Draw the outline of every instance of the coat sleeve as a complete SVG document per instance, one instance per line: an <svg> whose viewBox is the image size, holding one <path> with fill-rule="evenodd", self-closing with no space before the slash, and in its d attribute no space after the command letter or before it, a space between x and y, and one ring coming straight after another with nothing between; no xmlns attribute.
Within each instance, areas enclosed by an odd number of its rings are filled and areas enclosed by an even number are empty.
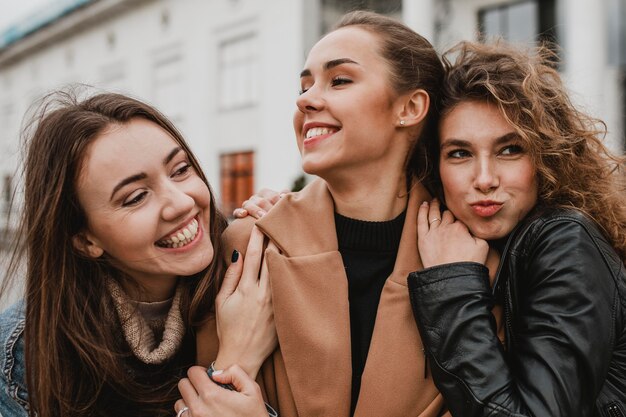
<svg viewBox="0 0 626 417"><path fill-rule="evenodd" d="M495 321L490 311L494 302L485 266L474 263L462 263L443 265L410 274L408 282L413 311L431 363L433 377L454 416L545 416L562 417L591 416L595 411L595 399L603 383L609 366L614 334L612 315L618 295L611 271L604 261L604 257L585 227L575 222L559 221L543 225L526 258L525 272L517 275L518 309L513 327L514 339L511 352L505 352L496 335Z"/></svg>

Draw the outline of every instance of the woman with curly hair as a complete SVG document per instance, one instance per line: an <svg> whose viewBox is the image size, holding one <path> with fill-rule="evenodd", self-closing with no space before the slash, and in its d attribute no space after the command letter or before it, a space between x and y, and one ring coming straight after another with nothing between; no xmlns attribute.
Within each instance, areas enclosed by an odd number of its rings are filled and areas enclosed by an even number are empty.
<svg viewBox="0 0 626 417"><path fill-rule="evenodd" d="M610 153L601 141L605 132L603 123L574 108L554 66L554 55L544 47L530 53L504 44L487 45L463 42L444 55L446 75L440 108L439 138L424 138L432 168L433 184L438 184L440 198L446 209L442 213L438 199L421 204L418 216L418 246L424 269L410 274L408 280L412 306L436 384L453 416L626 416L626 279L624 269L626 250L626 204L624 159ZM504 344L500 341L491 307L500 303L504 310ZM485 267L490 247L502 254L497 272Z"/></svg>

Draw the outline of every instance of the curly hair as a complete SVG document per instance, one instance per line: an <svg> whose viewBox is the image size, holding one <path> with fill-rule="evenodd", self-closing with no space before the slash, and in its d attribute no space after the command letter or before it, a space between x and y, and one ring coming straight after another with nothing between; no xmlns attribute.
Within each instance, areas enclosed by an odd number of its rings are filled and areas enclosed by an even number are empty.
<svg viewBox="0 0 626 417"><path fill-rule="evenodd" d="M442 55L446 72L443 91L438 107L442 118L460 103L470 100L487 101L497 106L507 121L513 126L529 153L537 172L540 205L554 207L574 208L594 219L604 232L622 259L626 259L626 178L624 170L625 158L612 153L603 143L607 127L602 121L582 112L572 103L556 68L557 56L550 48L543 46L523 49L500 41L487 44L461 42ZM438 175L439 144L436 139L426 137L426 145L431 165L431 183L440 183Z"/></svg>

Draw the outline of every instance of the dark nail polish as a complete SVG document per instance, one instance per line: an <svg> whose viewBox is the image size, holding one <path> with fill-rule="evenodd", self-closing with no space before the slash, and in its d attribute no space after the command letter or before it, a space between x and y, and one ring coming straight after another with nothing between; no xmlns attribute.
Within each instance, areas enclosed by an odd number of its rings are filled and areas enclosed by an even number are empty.
<svg viewBox="0 0 626 417"><path fill-rule="evenodd" d="M233 251L231 257L231 263L236 263L238 261L239 257L239 253L236 249L234 250Z"/></svg>

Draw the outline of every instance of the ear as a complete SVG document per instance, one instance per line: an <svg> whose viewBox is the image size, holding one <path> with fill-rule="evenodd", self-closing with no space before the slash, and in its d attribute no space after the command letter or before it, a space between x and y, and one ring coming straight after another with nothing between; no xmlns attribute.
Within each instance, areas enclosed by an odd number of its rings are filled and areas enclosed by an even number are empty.
<svg viewBox="0 0 626 417"><path fill-rule="evenodd" d="M98 258L104 254L104 249L96 243L94 239L88 233L80 232L72 237L72 242L75 249L79 251L83 255L92 258Z"/></svg>
<svg viewBox="0 0 626 417"><path fill-rule="evenodd" d="M422 89L417 89L417 90L402 96L399 105L396 124L399 127L410 127L419 125L425 118L428 112L430 104L430 99L428 93Z"/></svg>

